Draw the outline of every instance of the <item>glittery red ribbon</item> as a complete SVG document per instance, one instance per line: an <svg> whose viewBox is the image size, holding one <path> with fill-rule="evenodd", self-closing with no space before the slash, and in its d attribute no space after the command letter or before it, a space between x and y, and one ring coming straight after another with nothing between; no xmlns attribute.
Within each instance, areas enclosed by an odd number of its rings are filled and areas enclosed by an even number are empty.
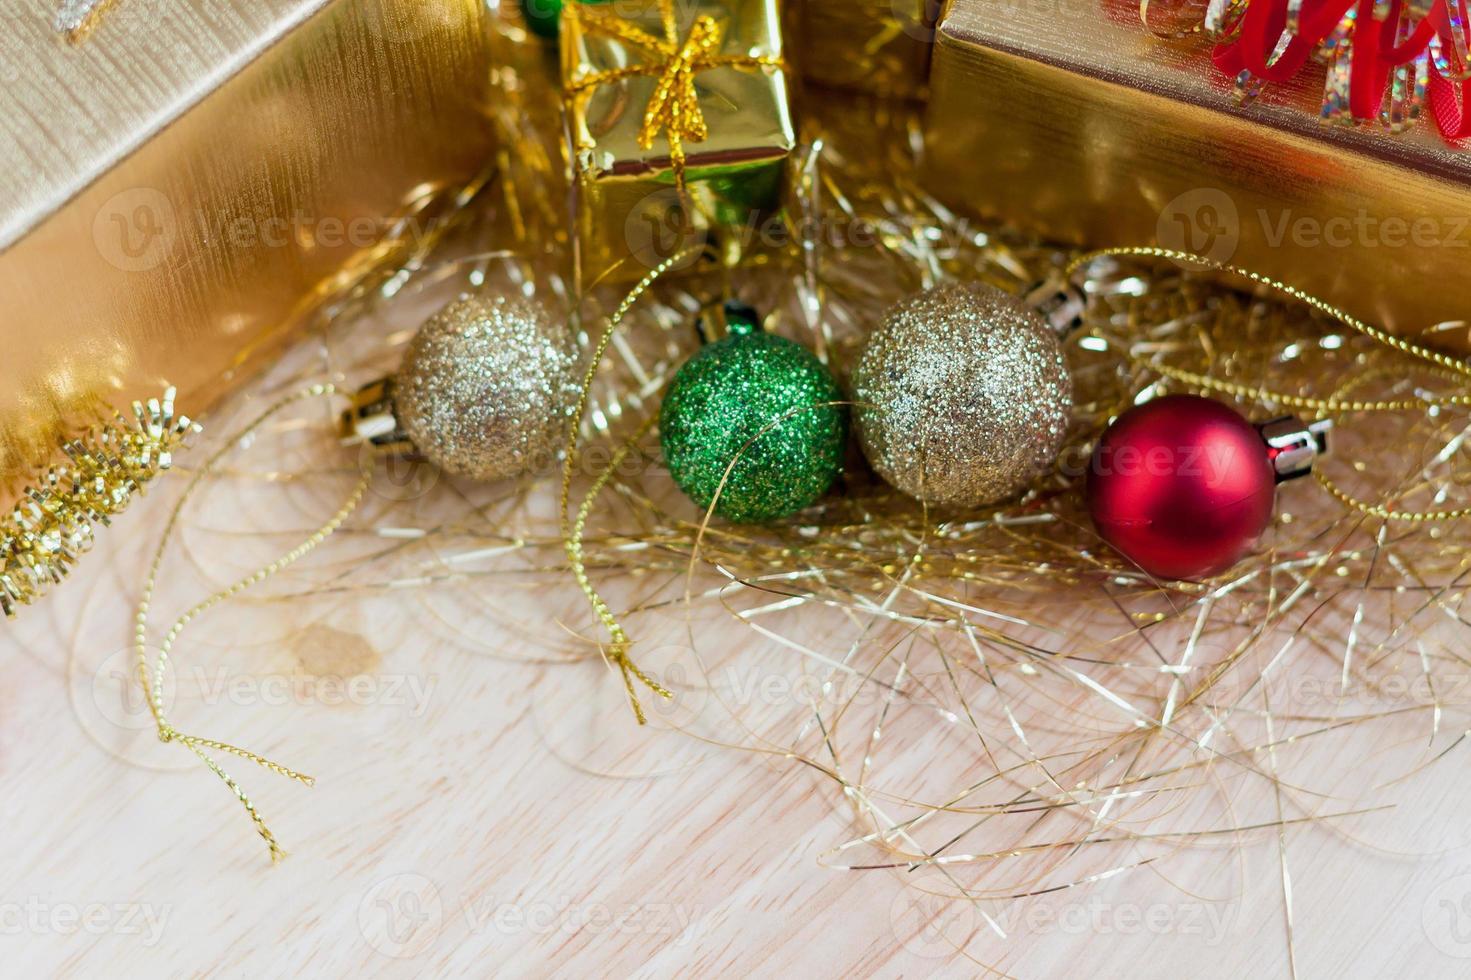
<svg viewBox="0 0 1471 980"><path fill-rule="evenodd" d="M1296 77L1316 55L1325 54L1347 66L1347 100L1335 108L1360 122L1379 119L1396 70L1426 58L1427 71L1425 99L1441 133L1449 141L1471 136L1471 113L1467 109L1471 80L1457 77L1464 67L1456 54L1456 25L1471 35L1471 27L1466 26L1466 0L1434 0L1422 14L1405 0L1301 0L1296 27L1289 31L1289 0L1247 0L1238 11L1227 36L1212 52L1215 65L1229 76L1270 83L1286 82ZM1436 64L1436 47L1443 63Z"/></svg>

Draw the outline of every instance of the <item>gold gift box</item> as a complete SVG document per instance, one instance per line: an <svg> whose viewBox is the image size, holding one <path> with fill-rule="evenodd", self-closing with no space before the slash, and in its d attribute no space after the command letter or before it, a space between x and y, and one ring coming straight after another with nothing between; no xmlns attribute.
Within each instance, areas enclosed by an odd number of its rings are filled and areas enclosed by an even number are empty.
<svg viewBox="0 0 1471 980"><path fill-rule="evenodd" d="M410 204L474 176L490 154L483 114L489 79L484 10L477 0L111 0L82 37L66 37L56 17L59 0L10 0L0 52L0 312L5 327L5 356L0 359L0 478L12 486L49 455L57 439L109 407L161 392L165 380L180 387L180 408L195 415L267 355L351 269L372 259L390 219Z"/></svg>
<svg viewBox="0 0 1471 980"><path fill-rule="evenodd" d="M922 98L925 93L939 0L801 0L801 68L804 79L816 84L894 97Z"/></svg>
<svg viewBox="0 0 1471 980"><path fill-rule="evenodd" d="M687 0L667 5L650 0L643 3L584 4L587 15L562 16L560 53L564 91L570 91L603 72L630 70L624 77L588 88L581 96L568 95L565 114L577 226L575 263L581 285L637 278L684 247L710 226L726 228L725 245L738 247L760 237L762 215L780 204L785 163L797 144L784 68L717 66L694 72L693 83L709 137L684 143L691 214L684 214L666 134L662 129L649 147L639 141L665 59L660 53L613 36L593 22L597 13L608 12L654 38L665 38L664 14L672 13L676 45L683 45L697 17L712 16L720 32L716 56L778 61L784 57L780 0Z"/></svg>
<svg viewBox="0 0 1471 980"><path fill-rule="evenodd" d="M1242 108L1200 42L1165 42L1145 31L1137 14L1114 0L1075 2L1059 17L1052 5L978 0L952 0L939 24L926 126L928 183L935 193L959 207L1048 238L1097 247L1153 244L1208 255L1285 281L1405 335L1443 325L1424 339L1442 346L1468 348L1465 318L1471 299L1471 281L1465 273L1471 240L1471 153L1445 146L1428 118L1406 133L1322 125L1318 120L1322 75L1267 89L1258 100Z"/></svg>

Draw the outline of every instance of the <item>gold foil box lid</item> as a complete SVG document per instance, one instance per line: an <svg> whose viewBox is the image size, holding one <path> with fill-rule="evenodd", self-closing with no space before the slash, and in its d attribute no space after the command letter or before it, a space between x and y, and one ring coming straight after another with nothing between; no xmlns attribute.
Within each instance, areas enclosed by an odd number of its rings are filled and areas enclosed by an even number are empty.
<svg viewBox="0 0 1471 980"><path fill-rule="evenodd" d="M245 2L190 0L6 0L5 28L0 33L0 250L7 248L92 183L314 14L343 0L252 0ZM395 29L395 24L380 12L377 20L386 33Z"/></svg>
<svg viewBox="0 0 1471 980"><path fill-rule="evenodd" d="M483 0L101 0L3 0L4 29L0 31L0 311L8 344L0 365L0 504L54 457L58 443L166 384L177 384L181 403L200 413L312 323L324 304L413 250L428 248L445 229L463 189L481 180L493 157L493 139L486 117L490 61Z"/></svg>
<svg viewBox="0 0 1471 980"><path fill-rule="evenodd" d="M1320 65L1287 83L1271 83L1250 105L1238 105L1231 81L1211 61L1211 45L1199 37L1166 40L1150 32L1140 20L1137 0L1088 0L1062 5L1062 16L1057 5L981 0L951 0L939 25L939 44L987 48L1098 80L1242 118L1318 142L1461 181L1471 180L1471 154L1447 145L1428 124L1395 135L1378 126L1329 126L1319 122L1324 70ZM1066 113L1067 106L1050 106L1045 93L1038 93L1040 99L1025 111L1045 113L1052 109Z"/></svg>

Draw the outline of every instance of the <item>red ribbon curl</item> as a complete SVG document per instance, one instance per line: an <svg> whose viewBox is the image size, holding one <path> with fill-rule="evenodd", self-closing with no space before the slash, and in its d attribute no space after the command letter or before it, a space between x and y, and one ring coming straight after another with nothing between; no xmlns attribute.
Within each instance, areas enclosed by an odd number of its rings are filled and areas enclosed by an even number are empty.
<svg viewBox="0 0 1471 980"><path fill-rule="evenodd" d="M1466 109L1471 87L1471 66L1464 64L1456 37L1471 39L1465 0L1431 0L1428 5L1403 0L1300 0L1295 30L1289 30L1290 0L1245 0L1234 10L1234 21L1212 54L1215 65L1232 78L1279 84L1293 79L1318 55L1347 66L1347 101L1325 117L1345 109L1355 122L1380 120L1396 70L1407 69L1412 78L1422 67L1425 71L1425 100L1442 135L1449 141L1471 136L1471 114Z"/></svg>

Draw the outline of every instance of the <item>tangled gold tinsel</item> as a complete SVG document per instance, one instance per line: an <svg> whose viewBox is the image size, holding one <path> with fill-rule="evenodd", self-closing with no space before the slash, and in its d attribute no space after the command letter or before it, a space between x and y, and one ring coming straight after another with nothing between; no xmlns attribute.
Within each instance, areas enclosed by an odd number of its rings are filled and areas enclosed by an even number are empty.
<svg viewBox="0 0 1471 980"><path fill-rule="evenodd" d="M631 639L630 655L675 698L650 707L653 726L677 729L690 745L736 747L819 775L853 827L824 857L836 867L898 869L916 887L960 902L976 916L977 932L945 939L967 956L975 934L1003 935L1006 904L1147 870L1164 879L1177 852L1267 836L1280 859L1289 952L1294 928L1288 837L1306 824L1406 851L1436 849L1426 829L1452 826L1429 811L1389 828L1382 808L1460 744L1469 725L1464 599L1471 553L1459 522L1390 520L1401 512L1456 512L1471 481L1464 402L1464 375L1426 363L1281 300L1164 260L1093 259L1081 269L1092 303L1085 326L1067 345L1076 409L1058 461L1020 497L990 509L937 512L883 485L853 455L844 486L798 518L758 530L709 521L678 494L657 462L648 426L668 377L697 344L690 324L700 310L734 293L845 372L867 332L894 300L941 281L979 280L1014 291L1065 268L1075 254L965 219L929 196L920 179L916 117L911 107L830 96L809 102L807 141L794 169L793 243L764 249L736 271L662 279L623 323L589 396L571 501L589 499L583 563ZM1225 576L1206 583L1156 583L1109 552L1090 529L1079 485L1092 444L1109 419L1137 401L1207 380L1255 419L1327 401L1337 417L1335 455L1323 465L1330 492L1306 479L1282 486L1276 521L1255 553ZM539 661L580 662L606 655L596 621L571 588L555 512L556 472L510 485L444 486L407 502L401 494L343 528L363 542L351 571L292 593L418 596L427 622L460 641L493 625L526 637ZM568 296L554 100L540 58L518 58L499 70L506 99L493 110L507 149L477 228L441 259L407 268L379 293L333 311L324 347L329 368L350 381L380 375L414 327L392 313L408 300L473 288L536 296L580 315L586 343L621 293ZM566 591L566 633L478 595L490 582ZM1180 892L1227 899L1233 891L1174 881ZM321 377L315 359L275 386ZM305 463L292 478L353 470ZM1363 412L1368 401L1401 403L1396 412ZM606 725L633 727L620 703Z"/></svg>
<svg viewBox="0 0 1471 980"><path fill-rule="evenodd" d="M111 518L125 510L157 475L173 466L173 453L199 429L189 418L175 413L175 389L167 388L161 397L133 403L133 419L116 414L111 422L99 425L61 447L68 461L50 466L35 485L26 487L20 500L0 523L0 612L14 617L19 606L29 604L65 579L81 556L91 548L97 527L111 524Z"/></svg>

